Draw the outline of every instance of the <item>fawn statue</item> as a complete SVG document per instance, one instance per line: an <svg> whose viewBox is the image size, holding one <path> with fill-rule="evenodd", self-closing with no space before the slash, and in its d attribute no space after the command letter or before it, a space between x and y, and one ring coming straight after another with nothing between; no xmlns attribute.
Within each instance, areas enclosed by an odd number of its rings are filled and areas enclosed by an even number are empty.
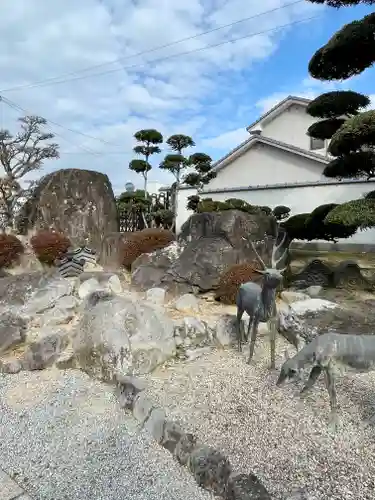
<svg viewBox="0 0 375 500"><path fill-rule="evenodd" d="M284 260L289 248L285 248L281 256L277 255L283 247L287 234L284 230L279 243L280 228L278 228L276 238L273 244L271 259L271 267L267 267L257 251L252 241L249 242L253 249L257 259L262 267L262 269L253 271L263 274L263 281L261 286L254 282L246 282L239 287L236 303L237 307L237 328L238 350L241 351L242 341L248 342L249 333L251 328L250 350L247 363L250 363L254 353L255 345L258 332L258 327L260 322L268 322L270 335L270 347L271 369L275 369L275 358L276 334L278 319L276 307L276 292L278 285L282 282L284 269L277 269L278 264ZM245 311L249 317L248 330L246 336L242 326L242 317Z"/></svg>
<svg viewBox="0 0 375 500"><path fill-rule="evenodd" d="M335 376L335 364L342 364L359 371L370 371L375 370L375 336L371 335L360 335L333 333L326 333L315 337L291 358L287 359L282 366L276 385L280 386L288 380L292 380L299 376L300 373L306 365L312 365L308 380L300 392L302 396L312 389L322 372L324 373L326 387L329 397L331 411L329 421L329 426L331 430L336 430L338 422Z"/></svg>

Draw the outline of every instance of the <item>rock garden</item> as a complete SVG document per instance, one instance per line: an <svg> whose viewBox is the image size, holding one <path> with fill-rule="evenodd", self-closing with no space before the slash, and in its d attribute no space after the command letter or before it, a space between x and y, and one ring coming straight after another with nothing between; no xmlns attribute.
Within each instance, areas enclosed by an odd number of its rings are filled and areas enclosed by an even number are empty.
<svg viewBox="0 0 375 500"><path fill-rule="evenodd" d="M38 206L58 202L57 191L36 193L28 208L31 227L24 223L18 232L0 235L0 370L6 377L21 372L60 369L82 370L92 378L114 386L120 406L133 414L158 442L172 453L180 464L189 468L199 485L225 499L350 499L349 491L361 491L360 499L371 498L374 486L372 423L370 412L372 375L347 375L340 383L345 428L335 436L329 435L326 424L327 397L321 387L302 403L294 389L275 389L277 374L268 369L267 324L261 324L256 355L251 366L245 363L245 355L236 351L236 297L239 285L248 281L262 282L252 242L265 263L270 257L270 249L263 241L264 235L275 236L277 227L275 219L260 209L249 212L230 210L194 214L184 225L177 239L173 233L164 229L149 228L133 233L119 233L107 189L95 190L92 180L89 199L108 198L104 203L82 205L77 225L71 224L72 203L48 216ZM300 337L307 343L315 336L328 331L361 334L375 332L373 282L352 259L334 266L320 259L313 259L296 273L290 266L283 287L277 294L277 310L285 312L286 322L277 339L277 370L281 365L285 348L293 353ZM54 173L47 189L56 181L64 198L72 197L71 175ZM85 182L78 182L76 190L86 191Z"/></svg>

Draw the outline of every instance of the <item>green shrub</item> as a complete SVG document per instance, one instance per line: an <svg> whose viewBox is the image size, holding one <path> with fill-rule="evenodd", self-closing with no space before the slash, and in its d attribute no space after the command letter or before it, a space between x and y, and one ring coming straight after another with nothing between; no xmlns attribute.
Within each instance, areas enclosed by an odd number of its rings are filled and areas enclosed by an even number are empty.
<svg viewBox="0 0 375 500"><path fill-rule="evenodd" d="M11 234L0 234L0 268L6 268L10 267L16 263L24 251L24 247L21 241L15 236Z"/></svg>
<svg viewBox="0 0 375 500"><path fill-rule="evenodd" d="M63 256L71 246L71 240L62 233L52 230L42 230L37 233L31 238L30 243L36 256L41 263L52 266L56 260L62 258Z"/></svg>

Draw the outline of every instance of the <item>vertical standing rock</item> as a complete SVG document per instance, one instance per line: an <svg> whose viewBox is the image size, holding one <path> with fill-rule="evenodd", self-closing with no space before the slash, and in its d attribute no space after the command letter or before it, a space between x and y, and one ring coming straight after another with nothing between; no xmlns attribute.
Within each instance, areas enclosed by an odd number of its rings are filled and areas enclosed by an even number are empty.
<svg viewBox="0 0 375 500"><path fill-rule="evenodd" d="M101 243L105 235L119 230L117 210L112 186L107 175L95 171L76 169L63 169L48 174L41 180L30 198L23 207L17 222L19 233L25 234L32 229L47 229L52 228L62 232L67 235L75 246L87 245L97 251L101 250Z"/></svg>

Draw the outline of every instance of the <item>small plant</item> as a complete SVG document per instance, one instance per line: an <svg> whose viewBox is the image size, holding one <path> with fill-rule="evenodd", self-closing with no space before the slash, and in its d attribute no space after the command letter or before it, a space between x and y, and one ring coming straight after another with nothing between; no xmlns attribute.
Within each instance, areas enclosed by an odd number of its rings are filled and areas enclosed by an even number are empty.
<svg viewBox="0 0 375 500"><path fill-rule="evenodd" d="M240 285L249 281L257 282L262 278L261 274L257 273L255 269L259 269L259 265L256 261L251 263L243 263L234 265L224 272L220 278L218 288L215 294L215 300L228 305L236 304L236 299Z"/></svg>
<svg viewBox="0 0 375 500"><path fill-rule="evenodd" d="M16 263L24 251L24 247L21 241L15 236L11 234L0 234L0 268L6 268L10 267Z"/></svg>
<svg viewBox="0 0 375 500"><path fill-rule="evenodd" d="M70 239L60 232L50 230L40 231L31 238L30 243L36 256L41 263L52 266L55 262L55 260L61 258L67 251L71 245Z"/></svg>
<svg viewBox="0 0 375 500"><path fill-rule="evenodd" d="M167 246L173 241L175 240L175 235L170 230L151 228L147 228L141 231L137 231L129 235L123 246L123 258L122 262L124 267L130 268L133 262L141 255L145 253L150 253L158 249L161 249Z"/></svg>

